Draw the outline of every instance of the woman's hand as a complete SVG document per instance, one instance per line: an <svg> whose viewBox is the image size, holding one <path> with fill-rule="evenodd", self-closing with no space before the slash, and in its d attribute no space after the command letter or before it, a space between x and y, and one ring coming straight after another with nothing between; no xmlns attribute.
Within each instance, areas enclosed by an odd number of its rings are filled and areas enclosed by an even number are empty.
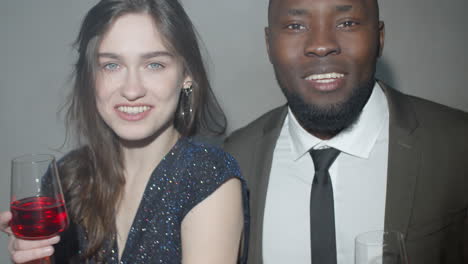
<svg viewBox="0 0 468 264"><path fill-rule="evenodd" d="M50 256L54 253L53 245L59 242L61 237L55 236L51 238L43 240L25 240L16 238L13 234L9 225L12 216L10 212L6 211L0 213L0 230L7 234L10 237L8 249L11 255L11 259L16 263L23 263L42 258Z"/></svg>

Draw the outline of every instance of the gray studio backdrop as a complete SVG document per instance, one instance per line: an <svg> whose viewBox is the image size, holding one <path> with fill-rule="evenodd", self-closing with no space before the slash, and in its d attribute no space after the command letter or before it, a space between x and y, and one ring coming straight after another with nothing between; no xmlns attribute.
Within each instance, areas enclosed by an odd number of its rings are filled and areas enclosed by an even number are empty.
<svg viewBox="0 0 468 264"><path fill-rule="evenodd" d="M0 212L8 209L9 196L10 158L29 152L46 152L61 156L70 146L59 149L64 141L65 132L62 118L57 112L69 89L68 79L75 56L71 45L76 35L82 16L97 0L0 0ZM468 92L466 81L468 74L468 54L465 47L468 37L464 13L468 8L468 0L381 0L381 17L386 23L386 41L384 55L379 65L378 76L401 91L439 102L468 112ZM241 127L265 111L285 102L277 85L264 48L263 28L266 24L266 14L267 0L184 0L184 5L197 27L207 52L207 61L214 90L225 110L229 123L228 132ZM0 263L8 263L6 236L0 236Z"/></svg>

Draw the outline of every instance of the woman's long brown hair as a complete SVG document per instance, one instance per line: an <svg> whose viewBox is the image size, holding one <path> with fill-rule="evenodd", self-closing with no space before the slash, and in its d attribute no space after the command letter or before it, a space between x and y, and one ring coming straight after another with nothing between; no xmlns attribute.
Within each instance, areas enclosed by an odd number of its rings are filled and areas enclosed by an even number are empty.
<svg viewBox="0 0 468 264"><path fill-rule="evenodd" d="M85 229L88 245L83 254L83 259L93 259L99 262L102 257L103 251L113 244L116 233L116 205L121 199L125 183L123 159L119 138L105 123L98 114L95 97L95 79L97 64L97 52L102 36L113 22L122 15L130 13L148 13L154 20L163 37L166 46L176 54L184 66L185 72L193 78L193 92L189 98L182 96L174 118L174 126L184 136L191 136L198 132L225 133L226 119L212 92L202 58L193 25L178 0L102 0L91 9L86 16L75 44L78 50L78 60L75 65L73 89L69 98L66 118L67 126L67 139L76 136L81 147L65 156L60 163L61 176L71 220ZM182 114L187 107L185 103L190 103L191 112Z"/></svg>

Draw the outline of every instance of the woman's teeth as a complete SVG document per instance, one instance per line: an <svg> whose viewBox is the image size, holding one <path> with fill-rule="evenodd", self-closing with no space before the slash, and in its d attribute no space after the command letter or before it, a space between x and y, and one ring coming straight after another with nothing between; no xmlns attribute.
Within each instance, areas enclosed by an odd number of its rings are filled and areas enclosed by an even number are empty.
<svg viewBox="0 0 468 264"><path fill-rule="evenodd" d="M150 107L148 106L138 106L134 107L126 106L119 106L117 109L122 112L124 113L131 114L138 114L146 111L150 109Z"/></svg>

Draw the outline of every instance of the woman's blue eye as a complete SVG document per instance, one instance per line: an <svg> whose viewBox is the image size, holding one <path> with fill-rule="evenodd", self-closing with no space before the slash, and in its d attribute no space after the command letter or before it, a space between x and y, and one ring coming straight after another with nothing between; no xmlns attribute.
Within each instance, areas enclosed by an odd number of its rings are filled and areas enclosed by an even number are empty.
<svg viewBox="0 0 468 264"><path fill-rule="evenodd" d="M148 63L148 68L152 69L156 69L163 68L163 65L162 65L158 63L150 63L149 65Z"/></svg>
<svg viewBox="0 0 468 264"><path fill-rule="evenodd" d="M118 69L119 67L119 65L115 63L109 63L105 65L104 64L104 69L111 71L114 71Z"/></svg>

